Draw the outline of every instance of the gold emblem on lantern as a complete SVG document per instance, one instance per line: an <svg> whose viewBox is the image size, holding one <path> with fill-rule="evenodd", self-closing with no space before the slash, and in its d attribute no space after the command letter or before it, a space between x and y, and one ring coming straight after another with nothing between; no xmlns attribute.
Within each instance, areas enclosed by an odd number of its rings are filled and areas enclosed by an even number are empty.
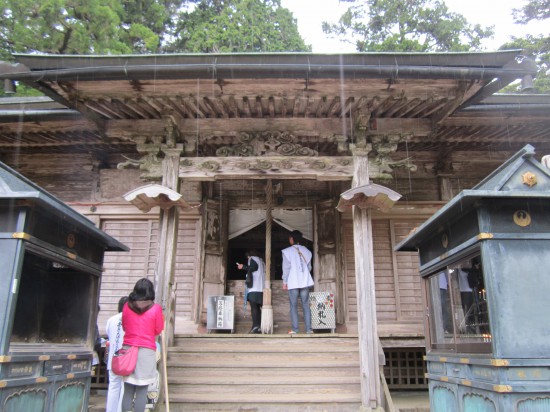
<svg viewBox="0 0 550 412"><path fill-rule="evenodd" d="M527 185L530 187L535 186L533 185L537 184L537 177L534 173L530 172L525 172L522 176L523 184Z"/></svg>
<svg viewBox="0 0 550 412"><path fill-rule="evenodd" d="M523 210L518 210L513 214L513 219L515 224L521 227L525 227L531 224L531 217L529 213L527 211Z"/></svg>

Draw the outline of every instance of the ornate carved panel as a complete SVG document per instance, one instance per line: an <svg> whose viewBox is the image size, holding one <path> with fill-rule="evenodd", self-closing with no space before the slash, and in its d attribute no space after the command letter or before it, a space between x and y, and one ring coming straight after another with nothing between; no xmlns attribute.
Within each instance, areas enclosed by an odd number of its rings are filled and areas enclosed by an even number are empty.
<svg viewBox="0 0 550 412"><path fill-rule="evenodd" d="M270 156L317 156L318 152L305 146L295 143L295 136L289 132L267 131L261 132L249 132L251 133L241 132L238 136L238 142L235 144L221 147L216 151L216 155L221 157L228 156L261 156L265 155Z"/></svg>

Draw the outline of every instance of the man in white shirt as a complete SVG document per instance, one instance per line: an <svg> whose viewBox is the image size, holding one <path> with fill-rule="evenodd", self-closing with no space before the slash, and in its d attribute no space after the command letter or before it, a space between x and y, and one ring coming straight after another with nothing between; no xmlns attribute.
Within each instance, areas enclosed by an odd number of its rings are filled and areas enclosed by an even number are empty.
<svg viewBox="0 0 550 412"><path fill-rule="evenodd" d="M283 262L283 289L288 290L290 306L291 326L290 334L294 334L299 332L297 304L299 296L302 306L306 333L313 333L311 326L311 313L309 305L309 296L310 288L314 283L311 274L311 264L312 254L306 247L301 245L303 239L302 232L295 230L290 233L289 238L290 247L282 250Z"/></svg>
<svg viewBox="0 0 550 412"><path fill-rule="evenodd" d="M106 330L108 337L109 347L107 367L109 375L109 382L106 406L106 412L120 412L124 385L123 384L123 377L115 374L111 369L111 364L114 353L122 347L124 339L124 331L122 327L122 310L125 304L128 300L128 297L122 297L118 303L118 313L108 319L106 326Z"/></svg>

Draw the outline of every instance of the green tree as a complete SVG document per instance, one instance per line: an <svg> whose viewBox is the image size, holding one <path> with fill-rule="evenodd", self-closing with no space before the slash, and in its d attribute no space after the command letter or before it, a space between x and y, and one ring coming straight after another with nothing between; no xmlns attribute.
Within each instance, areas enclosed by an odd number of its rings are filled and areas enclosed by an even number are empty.
<svg viewBox="0 0 550 412"><path fill-rule="evenodd" d="M34 52L58 54L118 54L159 52L161 43L170 30L172 22L171 17L187 0L26 0L25 0L0 0L0 60L11 61L13 53L30 53ZM20 85L17 90L17 96L38 95L38 91Z"/></svg>
<svg viewBox="0 0 550 412"><path fill-rule="evenodd" d="M518 9L514 9L514 18L517 23L525 24L532 20L544 20L550 18L550 4L548 0L529 0L522 8Z"/></svg>
<svg viewBox="0 0 550 412"><path fill-rule="evenodd" d="M334 37L339 37L356 45L357 51L364 52L390 51L401 52L455 51L466 51L479 49L482 40L493 35L493 27L484 27L469 24L465 17L460 14L449 11L444 2L427 0L341 0L352 4L336 23L323 22L322 28L324 32Z"/></svg>
<svg viewBox="0 0 550 412"><path fill-rule="evenodd" d="M529 34L523 37L512 37L511 41L506 43L499 48L502 49L523 49L526 55L534 59L537 64L539 69L536 77L533 83L534 89L524 91L532 93L550 93L550 37L540 34ZM550 4L548 0L531 0L521 8L514 10L514 18L517 24L526 24L533 20L538 20L542 21L550 19ZM507 87L503 91L512 92L518 92L523 91L520 84L515 84Z"/></svg>
<svg viewBox="0 0 550 412"><path fill-rule="evenodd" d="M311 46L306 45L298 31L296 20L288 9L281 7L280 0L198 0L194 9L183 11L178 17L173 36L173 41L165 47L165 51L182 52L281 52L311 51Z"/></svg>
<svg viewBox="0 0 550 412"><path fill-rule="evenodd" d="M0 16L0 58L10 60L11 53L30 52L39 52L59 54L112 54L157 52L163 35L171 23L170 16L184 1L138 0L134 1L112 0L0 0L2 8Z"/></svg>

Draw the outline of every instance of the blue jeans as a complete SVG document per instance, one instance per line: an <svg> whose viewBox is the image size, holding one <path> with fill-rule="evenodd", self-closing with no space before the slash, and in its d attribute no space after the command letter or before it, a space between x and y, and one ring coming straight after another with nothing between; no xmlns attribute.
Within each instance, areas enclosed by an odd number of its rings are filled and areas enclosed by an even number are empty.
<svg viewBox="0 0 550 412"><path fill-rule="evenodd" d="M310 288L298 288L294 289L289 289L288 292L290 304L290 314L292 326L292 330L295 332L299 332L299 328L298 324L299 323L297 306L298 298L299 295L301 302L303 311L305 327L306 332L311 331L311 313L309 303L309 298Z"/></svg>

